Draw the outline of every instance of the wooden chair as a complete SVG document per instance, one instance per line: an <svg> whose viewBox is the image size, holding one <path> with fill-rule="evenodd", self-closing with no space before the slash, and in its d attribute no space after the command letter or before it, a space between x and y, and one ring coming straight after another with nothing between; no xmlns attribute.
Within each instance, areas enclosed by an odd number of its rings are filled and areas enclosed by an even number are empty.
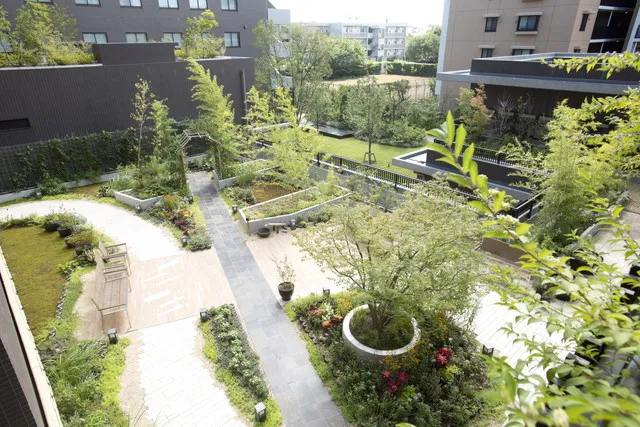
<svg viewBox="0 0 640 427"><path fill-rule="evenodd" d="M95 258L96 262L97 270L103 277L103 285L110 281L126 278L130 277L130 271L128 263L122 261L106 263L104 261L99 255L100 254L96 254Z"/></svg>
<svg viewBox="0 0 640 427"><path fill-rule="evenodd" d="M102 328L104 329L104 316L123 311L126 313L130 329L131 324L128 312L128 297L130 290L130 285L128 277L126 277L110 280L104 280L104 284L99 283L103 281L98 276L98 283L96 287L96 294L90 298L101 315ZM101 275L100 269L97 275Z"/></svg>
<svg viewBox="0 0 640 427"><path fill-rule="evenodd" d="M125 261L129 263L128 251L127 248L126 243L122 243L108 246L105 246L103 242L99 240L98 248L100 252L102 258L104 262L108 262Z"/></svg>

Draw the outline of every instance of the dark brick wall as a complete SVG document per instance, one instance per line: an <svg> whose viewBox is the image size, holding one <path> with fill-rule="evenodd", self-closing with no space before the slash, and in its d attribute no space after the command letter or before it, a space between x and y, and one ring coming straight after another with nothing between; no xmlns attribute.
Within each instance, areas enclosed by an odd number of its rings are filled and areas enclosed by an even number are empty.
<svg viewBox="0 0 640 427"><path fill-rule="evenodd" d="M138 64L106 65L99 64L83 66L12 68L0 69L0 126L6 120L28 119L31 128L0 131L0 148L73 135L82 135L104 131L120 131L135 125L130 116L135 89L134 85L139 77L150 81L152 90L159 99L166 99L171 116L179 121L197 117L196 105L191 99L192 82L186 69L186 63L174 61ZM231 95L238 123L244 115L244 89L248 90L255 82L254 63L253 58L215 58L198 61L224 86L225 92ZM0 165L8 160L0 152Z"/></svg>
<svg viewBox="0 0 640 427"><path fill-rule="evenodd" d="M179 9L160 9L158 0L141 0L142 8L121 7L119 0L100 0L100 6L75 5L75 0L52 0L57 4L68 9L77 20L78 38L82 39L82 32L99 33L107 33L108 42L126 42L126 32L145 32L148 40L161 41L165 32L169 33L184 32L187 19L199 16L202 10L190 10L189 0L178 0ZM221 11L221 0L208 0L208 8L213 11L220 26L215 30L216 36L223 37L224 32L240 32L240 47L227 49L226 55L259 57L259 51L253 45L255 38L253 31L259 20L267 20L267 0L237 0L238 11ZM23 4L25 0L2 0L0 3L8 13L11 20L15 17L16 10Z"/></svg>

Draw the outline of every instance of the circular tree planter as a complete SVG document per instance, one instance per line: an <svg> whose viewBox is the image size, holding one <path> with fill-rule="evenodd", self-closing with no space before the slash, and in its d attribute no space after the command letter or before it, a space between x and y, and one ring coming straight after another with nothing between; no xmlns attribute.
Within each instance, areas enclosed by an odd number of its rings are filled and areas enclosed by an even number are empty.
<svg viewBox="0 0 640 427"><path fill-rule="evenodd" d="M281 282L278 286L278 290L281 297L283 301L290 301L293 294L294 290L295 287L293 283L289 282Z"/></svg>
<svg viewBox="0 0 640 427"><path fill-rule="evenodd" d="M414 347L416 346L421 337L421 333L416 320L412 318L411 320L414 330L414 335L411 341L403 347L393 350L377 350L360 343L353 335L349 326L355 312L363 309L367 309L368 305L362 305L351 310L344 319L342 326L342 330L343 340L345 344L356 352L357 357L361 360L376 361L380 361L386 357L393 356L398 356L406 353Z"/></svg>
<svg viewBox="0 0 640 427"><path fill-rule="evenodd" d="M272 230L268 227L262 227L257 230L257 234L262 238L270 237L269 236Z"/></svg>

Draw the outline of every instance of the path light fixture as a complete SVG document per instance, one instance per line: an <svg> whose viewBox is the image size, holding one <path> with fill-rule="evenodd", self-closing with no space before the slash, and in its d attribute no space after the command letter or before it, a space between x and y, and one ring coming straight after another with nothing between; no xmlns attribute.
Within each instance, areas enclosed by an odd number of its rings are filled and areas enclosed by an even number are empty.
<svg viewBox="0 0 640 427"><path fill-rule="evenodd" d="M135 208L136 211L139 215L142 211L142 206L140 205L136 205Z"/></svg>
<svg viewBox="0 0 640 427"><path fill-rule="evenodd" d="M42 193L41 191L37 191L35 194L36 199L41 199L42 197Z"/></svg>
<svg viewBox="0 0 640 427"><path fill-rule="evenodd" d="M330 289L328 288L323 288L323 296L326 298L330 297Z"/></svg>
<svg viewBox="0 0 640 427"><path fill-rule="evenodd" d="M295 230L297 226L296 219L291 219L290 224L290 228L293 230Z"/></svg>
<svg viewBox="0 0 640 427"><path fill-rule="evenodd" d="M188 241L188 240L187 236L182 236L181 239L182 246L185 247L187 245Z"/></svg>
<svg viewBox="0 0 640 427"><path fill-rule="evenodd" d="M200 321L202 322L206 322L208 319L208 312L206 308L201 308L199 312L200 314Z"/></svg>
<svg viewBox="0 0 640 427"><path fill-rule="evenodd" d="M232 205L232 213L234 214L238 213L238 205Z"/></svg>
<svg viewBox="0 0 640 427"><path fill-rule="evenodd" d="M260 402L254 406L254 413L256 421L261 422L265 421L266 419L267 413L267 409L264 403Z"/></svg>
<svg viewBox="0 0 640 427"><path fill-rule="evenodd" d="M483 344L482 350L482 354L492 357L495 349L492 347L487 347L487 346Z"/></svg>
<svg viewBox="0 0 640 427"><path fill-rule="evenodd" d="M107 333L110 344L116 344L118 343L118 339L117 330L116 328L112 328L107 331Z"/></svg>
<svg viewBox="0 0 640 427"><path fill-rule="evenodd" d="M192 195L189 195L187 198L187 200L189 204L193 203L194 199Z"/></svg>

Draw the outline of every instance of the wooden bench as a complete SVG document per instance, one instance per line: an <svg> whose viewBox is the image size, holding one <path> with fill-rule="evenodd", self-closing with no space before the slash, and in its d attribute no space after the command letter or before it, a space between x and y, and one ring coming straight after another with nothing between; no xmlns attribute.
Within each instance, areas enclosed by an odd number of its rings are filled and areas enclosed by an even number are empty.
<svg viewBox="0 0 640 427"><path fill-rule="evenodd" d="M99 258L104 263L105 267L115 271L119 265L121 268L122 266L126 267L127 273L130 274L130 267L127 248L125 243L118 244L109 246L105 246L102 241L99 241L98 247L99 253L97 254L96 261Z"/></svg>
<svg viewBox="0 0 640 427"><path fill-rule="evenodd" d="M96 288L97 290L95 297L90 297L93 303L101 314L102 326L104 330L104 316L123 311L126 312L129 328L131 328L131 324L128 312L128 297L130 290L130 286L128 277L107 281L104 285L99 278Z"/></svg>

